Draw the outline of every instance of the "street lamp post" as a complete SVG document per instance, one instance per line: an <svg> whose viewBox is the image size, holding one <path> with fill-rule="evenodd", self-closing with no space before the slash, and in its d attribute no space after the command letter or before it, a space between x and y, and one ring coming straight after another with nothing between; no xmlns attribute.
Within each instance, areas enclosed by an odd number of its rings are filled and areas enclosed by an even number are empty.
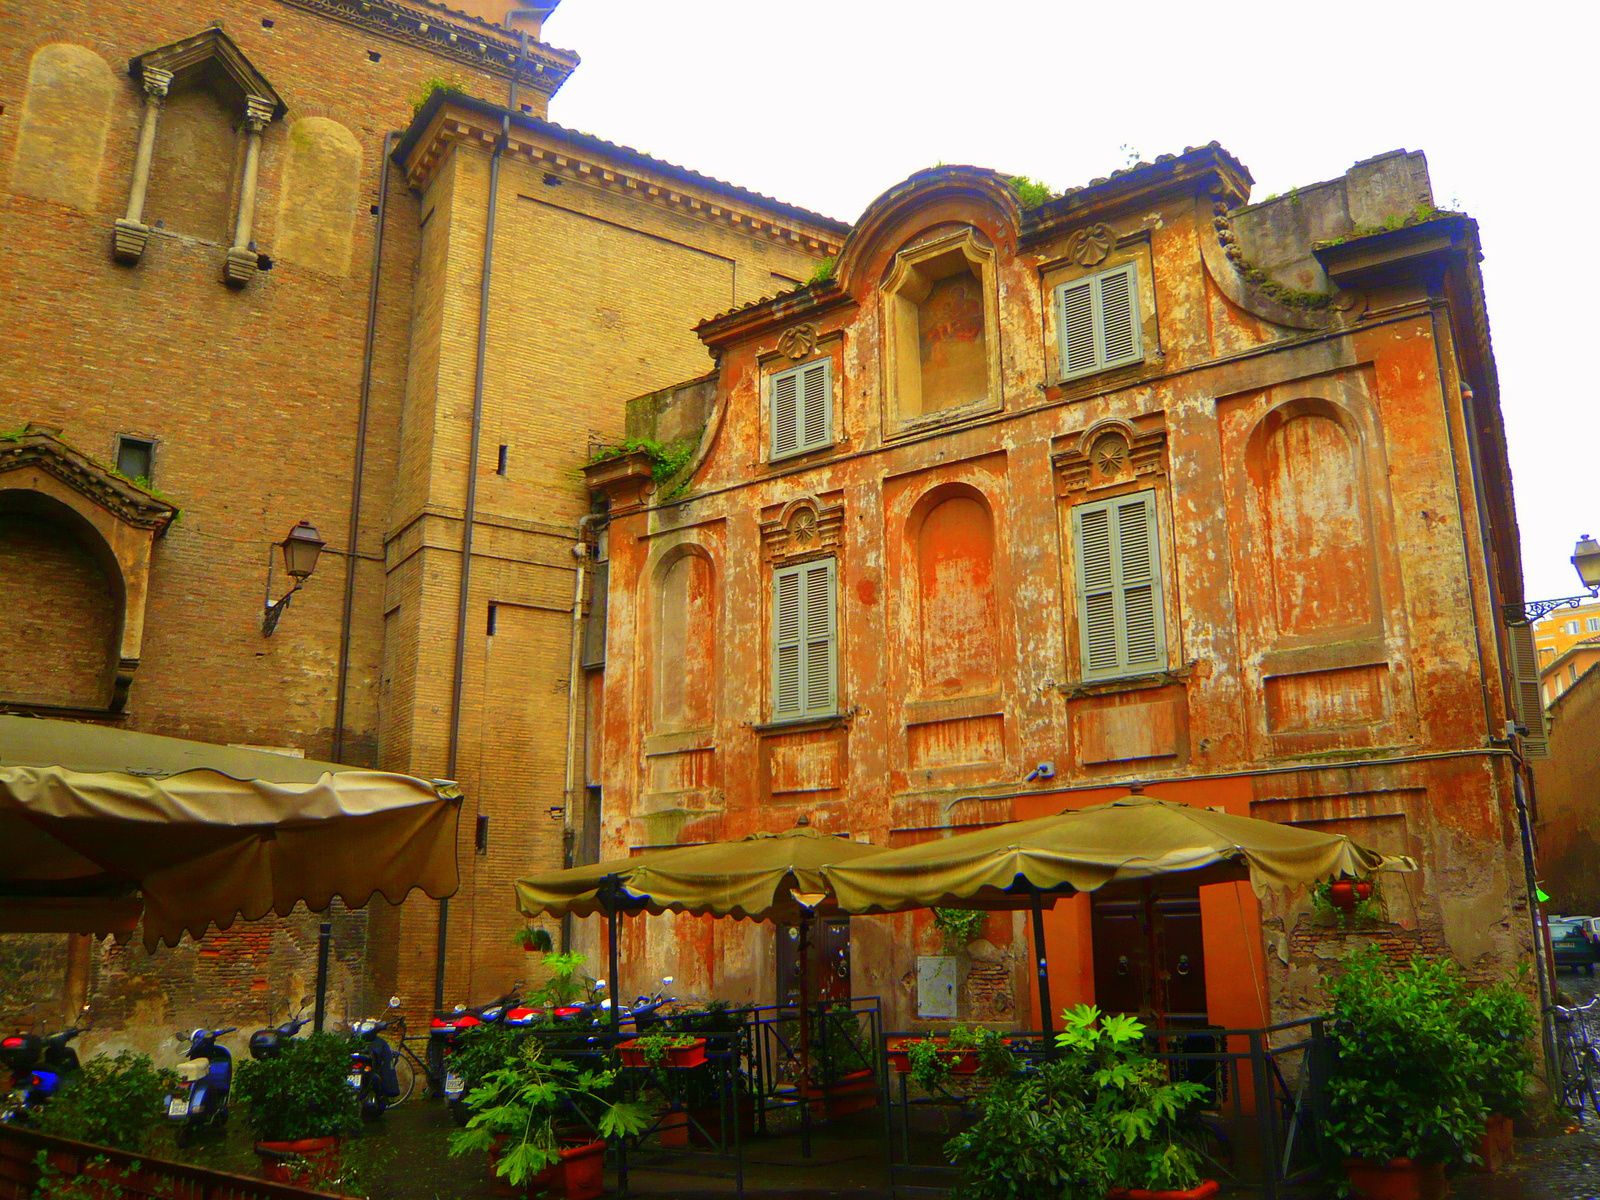
<svg viewBox="0 0 1600 1200"><path fill-rule="evenodd" d="M318 558L326 543L311 524L303 520L295 525L280 544L286 570L293 580L293 585L287 593L276 601L269 601L263 618L262 631L264 637L272 636L285 609L294 595L314 571ZM269 560L268 596L271 596L270 564Z"/></svg>

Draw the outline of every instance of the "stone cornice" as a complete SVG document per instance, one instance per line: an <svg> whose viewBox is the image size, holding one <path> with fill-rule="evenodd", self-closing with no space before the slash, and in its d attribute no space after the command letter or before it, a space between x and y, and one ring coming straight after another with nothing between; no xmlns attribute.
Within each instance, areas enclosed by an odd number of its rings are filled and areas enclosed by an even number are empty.
<svg viewBox="0 0 1600 1200"><path fill-rule="evenodd" d="M26 467L38 467L80 493L128 525L163 534L179 512L177 508L134 483L123 478L47 431L28 427L20 434L0 437L0 488L6 473Z"/></svg>
<svg viewBox="0 0 1600 1200"><path fill-rule="evenodd" d="M511 75L519 50L519 40L507 32L463 14L453 16L409 7L394 0L278 0L288 6L309 11L502 76ZM531 70L526 72L523 80L543 95L553 96L581 61L576 53L531 40L528 47Z"/></svg>
<svg viewBox="0 0 1600 1200"><path fill-rule="evenodd" d="M1026 213L1022 233L1024 244L1069 231L1095 217L1119 209L1147 203L1162 194L1176 192L1216 195L1235 205L1247 198L1252 180L1248 170L1216 142L1192 148L1179 155L1161 155L1153 163L1141 163L1075 189Z"/></svg>
<svg viewBox="0 0 1600 1200"><path fill-rule="evenodd" d="M634 199L765 239L786 243L820 256L836 254L844 231L824 224L826 218L808 219L799 210L775 200L764 204L762 198L707 178L685 178L692 173L545 121L514 113L503 153L540 171L629 195ZM502 110L493 105L452 94L435 100L419 114L420 130L415 126L394 156L405 172L408 185L420 191L426 187L453 146L468 146L489 152L501 137Z"/></svg>

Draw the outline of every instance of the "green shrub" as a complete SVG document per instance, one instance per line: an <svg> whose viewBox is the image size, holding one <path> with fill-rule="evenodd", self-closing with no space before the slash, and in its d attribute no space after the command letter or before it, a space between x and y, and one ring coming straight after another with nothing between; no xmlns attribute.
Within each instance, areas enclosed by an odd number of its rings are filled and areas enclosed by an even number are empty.
<svg viewBox="0 0 1600 1200"><path fill-rule="evenodd" d="M1532 1007L1516 981L1507 980L1471 990L1458 1015L1463 1031L1479 1050L1471 1083L1489 1113L1510 1116L1520 1115L1526 1107L1526 1083L1534 1067L1532 1044L1536 1031Z"/></svg>
<svg viewBox="0 0 1600 1200"><path fill-rule="evenodd" d="M1325 1129L1333 1145L1345 1155L1381 1162L1399 1158L1451 1164L1469 1159L1483 1129L1486 1109L1478 1088L1485 1072L1485 1051L1463 1028L1461 1016L1468 999L1465 983L1454 961L1414 959L1402 968L1394 966L1374 947L1368 946L1345 960L1341 974L1324 981L1333 1002L1331 1036L1334 1055L1329 1083L1330 1115Z"/></svg>
<svg viewBox="0 0 1600 1200"><path fill-rule="evenodd" d="M1054 194L1048 186L1041 182L1026 176L1019 175L1006 178L1006 182L1016 196L1021 207L1025 210L1039 207L1054 198Z"/></svg>
<svg viewBox="0 0 1600 1200"><path fill-rule="evenodd" d="M359 1097L348 1081L351 1047L349 1040L327 1032L288 1040L274 1058L246 1061L241 1065L232 1090L258 1140L278 1142L337 1136L360 1128Z"/></svg>
<svg viewBox="0 0 1600 1200"><path fill-rule="evenodd" d="M951 954L960 951L983 933L987 922L987 913L980 910L936 907L932 909L934 926L943 936L945 954Z"/></svg>
<svg viewBox="0 0 1600 1200"><path fill-rule="evenodd" d="M39 1128L44 1132L69 1139L135 1152L143 1150L163 1111L162 1100L179 1082L172 1071L158 1070L149 1056L125 1050L113 1056L101 1056L88 1060L74 1078L70 1075L61 1090L39 1114Z"/></svg>

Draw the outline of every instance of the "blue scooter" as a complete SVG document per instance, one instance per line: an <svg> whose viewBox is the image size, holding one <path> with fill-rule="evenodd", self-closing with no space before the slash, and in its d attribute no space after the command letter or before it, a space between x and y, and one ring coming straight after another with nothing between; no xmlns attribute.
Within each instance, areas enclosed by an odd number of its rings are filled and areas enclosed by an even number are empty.
<svg viewBox="0 0 1600 1200"><path fill-rule="evenodd" d="M253 1059L262 1060L276 1057L283 1048L284 1043L290 1040L304 1027L311 1022L311 1018L296 1015L273 1028L262 1028L253 1033L249 1040L249 1051Z"/></svg>
<svg viewBox="0 0 1600 1200"><path fill-rule="evenodd" d="M176 1140L179 1147L187 1147L198 1134L205 1131L222 1129L227 1122L233 1063L231 1053L216 1040L238 1028L225 1027L213 1030L199 1029L174 1035L178 1041L188 1043L185 1061L178 1066L179 1086L164 1100L167 1119L177 1125Z"/></svg>
<svg viewBox="0 0 1600 1200"><path fill-rule="evenodd" d="M75 1027L48 1035L14 1034L0 1038L0 1062L12 1071L12 1090L0 1108L0 1121L21 1124L29 1122L61 1087L65 1077L77 1071L80 1065L77 1053L69 1044L82 1030Z"/></svg>
<svg viewBox="0 0 1600 1200"><path fill-rule="evenodd" d="M403 1096L398 1076L397 1061L400 1055L391 1043L380 1035L390 1027L390 1022L373 1018L355 1020L349 1025L356 1047L352 1052L348 1081L359 1095L361 1116L367 1120L376 1120L392 1105L403 1102L409 1094ZM392 1011L400 1006L399 997L392 997L388 1005Z"/></svg>

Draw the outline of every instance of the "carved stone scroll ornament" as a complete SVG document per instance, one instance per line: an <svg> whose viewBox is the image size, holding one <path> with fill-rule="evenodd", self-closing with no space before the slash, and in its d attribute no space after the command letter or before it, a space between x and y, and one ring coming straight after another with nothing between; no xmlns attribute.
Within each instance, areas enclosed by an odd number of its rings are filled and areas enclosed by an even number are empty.
<svg viewBox="0 0 1600 1200"><path fill-rule="evenodd" d="M815 351L818 338L818 330L814 324L806 323L789 328L781 335L778 345L779 351L791 360L798 361L808 357Z"/></svg>
<svg viewBox="0 0 1600 1200"><path fill-rule="evenodd" d="M843 504L824 505L809 496L788 503L774 519L762 522L761 532L766 558L774 562L806 557L818 551L838 548L843 520Z"/></svg>
<svg viewBox="0 0 1600 1200"><path fill-rule="evenodd" d="M1067 256L1078 265L1086 267L1094 266L1105 260L1116 243L1117 235L1110 227L1103 223L1097 223L1074 231L1068 238L1065 247Z"/></svg>

